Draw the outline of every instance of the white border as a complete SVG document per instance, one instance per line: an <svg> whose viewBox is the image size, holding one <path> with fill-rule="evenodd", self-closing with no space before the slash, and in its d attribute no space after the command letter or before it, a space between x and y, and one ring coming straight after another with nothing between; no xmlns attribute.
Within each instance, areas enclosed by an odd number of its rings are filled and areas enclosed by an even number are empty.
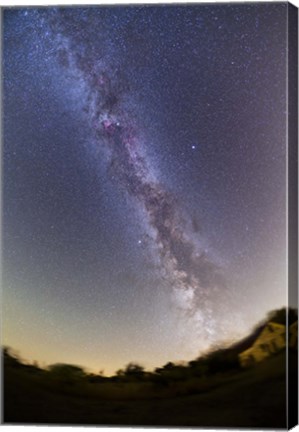
<svg viewBox="0 0 299 432"><path fill-rule="evenodd" d="M179 3L186 3L185 1L177 1L165 0L162 2L158 0L146 0L142 1L138 0L119 0L115 1L111 0L106 0L102 1L96 0L87 0L85 3L84 0L66 0L62 1L52 0L47 0L46 2L36 1L8 0L2 0L0 6L19 6L23 7L28 6L79 5L86 6L90 5L117 4L140 4ZM26 425L26 426L4 425L6 426L0 425L3 432L28 432L32 430L39 432L51 432L48 430L55 427L55 431L61 432L73 430L80 432L88 431L113 432L143 432L154 429L156 428L142 428L138 427L134 428L126 427L96 427L88 426L84 427L78 426L54 426L56 425L42 426ZM193 0L188 0L187 3L258 3L265 2L258 0L232 0L228 1L222 0L207 0L203 1ZM184 428L186 429L173 428L169 429L165 428L160 428L161 431L185 432L189 430L197 430L203 432L225 431L229 432L233 430L238 432L238 429L222 429ZM299 0L293 0L290 2L298 8L299 8ZM297 426L292 430L295 432L299 432L299 426ZM277 0L265 0L269 2L277 3ZM263 430L254 429L254 432L260 432ZM243 429L240 431L251 430L249 429ZM1 403L2 401L2 393L1 395Z"/></svg>
<svg viewBox="0 0 299 432"><path fill-rule="evenodd" d="M284 0L244 0L232 0L228 1L224 0L206 0L202 1L196 0L188 0L187 2L179 0L146 0L142 1L138 0L105 0L101 1L97 0L88 0L84 2L84 0L67 0L61 1L57 0L37 1L39 0L34 1L11 0L1 0L0 6L20 6L24 7L29 6L45 6L76 5L80 5L84 6L93 5L100 5L109 4L113 5L120 4L155 4L164 3L162 4L170 3L168 4L175 3L234 3L260 3L271 2L275 3L279 2L283 2ZM289 3L291 3L297 7L299 7L299 0L293 0Z"/></svg>

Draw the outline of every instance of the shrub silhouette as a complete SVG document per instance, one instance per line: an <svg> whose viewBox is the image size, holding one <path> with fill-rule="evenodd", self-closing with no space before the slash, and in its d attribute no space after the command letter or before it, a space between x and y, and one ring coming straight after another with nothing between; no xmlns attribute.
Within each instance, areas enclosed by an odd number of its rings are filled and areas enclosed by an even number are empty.
<svg viewBox="0 0 299 432"><path fill-rule="evenodd" d="M129 375L139 375L144 373L144 368L140 365L136 363L129 363L126 368L125 371L126 374Z"/></svg>
<svg viewBox="0 0 299 432"><path fill-rule="evenodd" d="M94 383L101 383L106 381L110 381L108 380L112 378L105 377L102 373L98 373L100 374L89 374L86 378L88 382L93 384Z"/></svg>
<svg viewBox="0 0 299 432"><path fill-rule="evenodd" d="M83 368L79 367L80 366L65 364L58 363L48 367L48 371L51 377L64 383L68 384L72 384L81 380L86 377L86 373Z"/></svg>
<svg viewBox="0 0 299 432"><path fill-rule="evenodd" d="M123 381L140 380L144 378L146 374L145 374L143 366L139 365L139 364L134 362L130 362L125 368L126 369L119 369L114 377L112 377L113 381Z"/></svg>
<svg viewBox="0 0 299 432"><path fill-rule="evenodd" d="M207 359L203 358L199 358L199 359L192 361L191 360L188 364L191 371L192 375L198 377L202 377L206 375L208 373L209 369L208 363Z"/></svg>

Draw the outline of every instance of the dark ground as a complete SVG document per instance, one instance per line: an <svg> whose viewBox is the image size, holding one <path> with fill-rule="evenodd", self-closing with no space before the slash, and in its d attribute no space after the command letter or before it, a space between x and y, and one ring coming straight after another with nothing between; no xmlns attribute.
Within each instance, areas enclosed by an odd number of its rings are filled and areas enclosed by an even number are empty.
<svg viewBox="0 0 299 432"><path fill-rule="evenodd" d="M174 426L213 427L286 428L286 384L285 353L282 352L250 369L224 372L208 377L179 382L174 385L160 386L156 383L98 383L83 387L75 384L61 387L45 381L44 377L11 367L4 367L4 422L12 424L69 424ZM296 354L291 352L292 364L296 365Z"/></svg>

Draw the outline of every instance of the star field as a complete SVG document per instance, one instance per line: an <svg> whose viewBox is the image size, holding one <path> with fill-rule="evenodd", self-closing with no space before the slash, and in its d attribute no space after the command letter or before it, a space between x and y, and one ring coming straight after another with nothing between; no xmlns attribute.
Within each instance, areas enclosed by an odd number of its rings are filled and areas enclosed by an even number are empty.
<svg viewBox="0 0 299 432"><path fill-rule="evenodd" d="M188 360L217 343L229 341L245 333L270 310L285 304L286 280L286 170L286 3L150 6L6 8L3 15L4 33L4 87L3 270L4 342L19 349L26 358L52 363L57 361L75 363L112 373L130 361L137 361L149 368L171 361Z"/></svg>

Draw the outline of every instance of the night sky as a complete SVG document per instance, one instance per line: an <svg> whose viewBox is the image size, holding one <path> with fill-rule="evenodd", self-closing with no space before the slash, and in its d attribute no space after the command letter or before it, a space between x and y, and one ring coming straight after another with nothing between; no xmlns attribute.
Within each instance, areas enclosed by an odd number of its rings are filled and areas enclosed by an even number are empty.
<svg viewBox="0 0 299 432"><path fill-rule="evenodd" d="M3 342L17 349L25 359L37 360L44 364L67 362L110 374L134 360L150 369L170 361L190 360L217 343L229 342L245 334L272 309L286 305L286 37L287 3L257 3L253 4L224 4L93 7L5 8L3 14L3 221Z"/></svg>

